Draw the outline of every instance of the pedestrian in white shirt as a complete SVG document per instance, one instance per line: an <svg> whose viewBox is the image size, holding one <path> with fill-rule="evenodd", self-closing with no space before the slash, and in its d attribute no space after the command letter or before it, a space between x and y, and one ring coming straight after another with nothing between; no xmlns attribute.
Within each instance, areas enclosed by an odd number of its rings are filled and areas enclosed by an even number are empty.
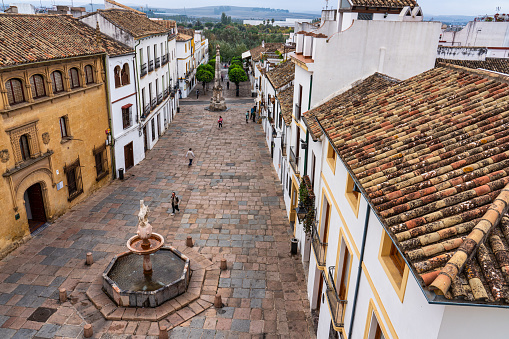
<svg viewBox="0 0 509 339"><path fill-rule="evenodd" d="M191 166L194 158L195 158L195 156L192 150L192 148L189 148L189 151L187 152L185 157L188 159L189 159L189 163L188 166Z"/></svg>

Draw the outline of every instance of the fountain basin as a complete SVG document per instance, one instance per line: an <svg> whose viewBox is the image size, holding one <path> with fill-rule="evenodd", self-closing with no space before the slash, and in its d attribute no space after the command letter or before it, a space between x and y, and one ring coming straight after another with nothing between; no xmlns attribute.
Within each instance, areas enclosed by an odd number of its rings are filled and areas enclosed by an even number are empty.
<svg viewBox="0 0 509 339"><path fill-rule="evenodd" d="M128 252L115 256L106 269L103 274L103 288L107 294L118 306L131 307L156 307L173 298L185 292L189 284L191 272L189 258L171 246L166 247L162 247L156 252L150 255L154 272L148 276L143 273L143 256L132 252Z"/></svg>
<svg viewBox="0 0 509 339"><path fill-rule="evenodd" d="M157 252L164 244L164 238L160 234L156 233L151 233L147 240L150 245L148 248L144 248L143 242L144 240L138 235L131 237L127 242L127 246L129 250L135 253L144 255L145 254L151 254Z"/></svg>

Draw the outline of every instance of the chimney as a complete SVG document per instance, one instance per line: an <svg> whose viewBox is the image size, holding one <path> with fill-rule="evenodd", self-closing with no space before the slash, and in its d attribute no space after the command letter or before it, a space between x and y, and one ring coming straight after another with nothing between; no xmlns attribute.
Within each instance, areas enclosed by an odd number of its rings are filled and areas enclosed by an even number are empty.
<svg viewBox="0 0 509 339"><path fill-rule="evenodd" d="M265 43L263 39L262 42L262 48L265 48Z"/></svg>
<svg viewBox="0 0 509 339"><path fill-rule="evenodd" d="M97 45L100 45L101 43L101 37L100 33L101 34L98 21L96 23L96 41Z"/></svg>

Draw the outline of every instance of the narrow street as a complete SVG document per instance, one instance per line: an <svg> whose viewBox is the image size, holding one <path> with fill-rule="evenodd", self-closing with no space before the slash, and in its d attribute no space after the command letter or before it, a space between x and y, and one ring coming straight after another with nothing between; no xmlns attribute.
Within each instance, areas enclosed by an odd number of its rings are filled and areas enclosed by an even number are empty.
<svg viewBox="0 0 509 339"><path fill-rule="evenodd" d="M102 279L101 274L115 255L126 251L126 240L135 234L140 198L150 209L149 219L154 231L163 235L167 244L185 249L185 239L191 235L195 243L193 249L219 267L219 260L227 258L228 270L221 271L217 293L221 294L225 305L222 309L207 308L184 322L175 321L180 313L159 322L172 329L169 338L314 338L306 292L305 277L299 256L290 256L290 226L285 214L280 183L273 168L261 125L245 121L245 113L254 103L247 97L237 99L229 95L236 86L231 84L227 99L228 112L214 113L205 110L211 90L197 101L195 94L181 102L181 111L153 149L147 153L146 159L126 173L126 180L113 182L67 213L0 262L0 338L82 338L84 323L92 324L95 338L158 338L158 322L140 321L107 321L88 299L84 293L92 283ZM39 306L57 310L45 321L35 320L32 314ZM180 212L172 216L170 197L173 191L181 198ZM195 163L189 168L184 155L189 147L196 153ZM70 300L60 304L58 288L67 288ZM93 251L94 261L92 266L85 266L85 254ZM216 123L220 114L224 120L224 128L219 130Z"/></svg>

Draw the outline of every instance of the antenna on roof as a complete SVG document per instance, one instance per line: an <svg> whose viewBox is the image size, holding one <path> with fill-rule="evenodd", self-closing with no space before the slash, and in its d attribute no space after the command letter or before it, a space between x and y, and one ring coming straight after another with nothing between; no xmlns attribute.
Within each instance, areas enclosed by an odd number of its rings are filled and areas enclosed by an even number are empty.
<svg viewBox="0 0 509 339"><path fill-rule="evenodd" d="M500 12L501 8L499 5L497 8L496 6L496 13L498 14Z"/></svg>
<svg viewBox="0 0 509 339"><path fill-rule="evenodd" d="M93 12L93 0L90 0L91 8L91 12Z"/></svg>
<svg viewBox="0 0 509 339"><path fill-rule="evenodd" d="M328 10L328 4L329 0L325 0L326 3L325 10Z"/></svg>

